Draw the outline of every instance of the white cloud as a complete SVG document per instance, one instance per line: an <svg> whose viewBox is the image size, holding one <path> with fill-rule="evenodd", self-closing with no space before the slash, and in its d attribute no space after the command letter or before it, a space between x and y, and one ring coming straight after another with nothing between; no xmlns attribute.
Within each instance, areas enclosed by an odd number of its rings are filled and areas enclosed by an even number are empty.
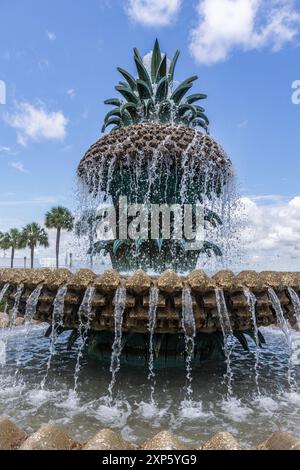
<svg viewBox="0 0 300 470"><path fill-rule="evenodd" d="M0 153L9 153L11 152L11 148L9 147L4 146L0 146Z"/></svg>
<svg viewBox="0 0 300 470"><path fill-rule="evenodd" d="M61 140L65 138L68 120L61 111L55 112L48 112L42 104L35 106L27 102L17 103L17 108L15 113L5 117L11 127L15 128L18 132L17 136L19 144L25 146L27 145L28 140L38 141L45 140Z"/></svg>
<svg viewBox="0 0 300 470"><path fill-rule="evenodd" d="M250 50L268 47L275 51L280 50L285 44L293 41L299 33L300 15L295 6L294 0L199 0L197 9L199 17L198 25L192 30L191 35L190 52L199 63L211 64L226 60L235 49Z"/></svg>
<svg viewBox="0 0 300 470"><path fill-rule="evenodd" d="M69 95L72 99L73 98L76 96L76 90L73 88L71 88L67 90L68 97Z"/></svg>
<svg viewBox="0 0 300 470"><path fill-rule="evenodd" d="M127 11L131 19L146 26L166 26L172 23L176 18L181 6L181 0L128 0Z"/></svg>
<svg viewBox="0 0 300 470"><path fill-rule="evenodd" d="M27 174L30 173L25 167L23 163L19 162L13 162L9 164L9 166L22 173L23 173Z"/></svg>
<svg viewBox="0 0 300 470"><path fill-rule="evenodd" d="M238 123L237 127L240 129L242 129L248 126L249 122L248 120L245 120L243 121L239 123Z"/></svg>
<svg viewBox="0 0 300 470"><path fill-rule="evenodd" d="M245 262L248 268L263 270L300 270L300 196L295 197L288 202L284 202L284 199L278 195L271 195L260 197L244 197L242 200L246 216L247 222L241 232L241 240L244 247L245 255Z"/></svg>
<svg viewBox="0 0 300 470"><path fill-rule="evenodd" d="M56 35L55 33L50 31L46 31L47 38L51 41L55 41L56 39Z"/></svg>

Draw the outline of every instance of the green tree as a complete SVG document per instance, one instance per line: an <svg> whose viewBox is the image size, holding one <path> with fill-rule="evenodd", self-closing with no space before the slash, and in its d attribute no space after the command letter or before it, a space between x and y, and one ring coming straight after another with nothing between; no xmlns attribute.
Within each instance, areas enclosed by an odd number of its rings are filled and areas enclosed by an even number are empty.
<svg viewBox="0 0 300 470"><path fill-rule="evenodd" d="M26 244L30 249L31 261L31 267L33 270L34 264L34 251L37 246L41 246L47 248L49 244L48 236L45 230L39 224L35 223L31 223L26 226L23 231L23 234Z"/></svg>
<svg viewBox="0 0 300 470"><path fill-rule="evenodd" d="M46 213L45 222L45 226L49 229L56 229L56 267L59 268L59 257L60 247L61 231L65 230L69 232L73 230L74 222L74 218L70 211L66 208L62 207L54 207L50 211Z"/></svg>
<svg viewBox="0 0 300 470"><path fill-rule="evenodd" d="M21 232L17 229L13 228L9 232L2 234L0 234L0 247L5 250L11 250L11 268L15 267L14 266L14 262L15 254L16 250L22 249L26 247L26 240L25 240L23 232Z"/></svg>

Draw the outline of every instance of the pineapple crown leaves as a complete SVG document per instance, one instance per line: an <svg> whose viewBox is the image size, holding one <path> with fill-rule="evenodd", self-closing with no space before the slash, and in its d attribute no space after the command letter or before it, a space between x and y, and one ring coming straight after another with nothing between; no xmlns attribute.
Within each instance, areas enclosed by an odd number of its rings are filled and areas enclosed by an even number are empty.
<svg viewBox="0 0 300 470"><path fill-rule="evenodd" d="M126 126L146 122L153 122L166 123L170 122L188 127L200 127L207 131L209 122L204 109L196 104L198 101L206 99L208 95L198 93L187 96L198 76L189 77L178 86L174 88L174 76L176 65L180 54L177 50L169 66L166 53L162 55L158 41L156 38L151 59L151 69L149 73L138 50L134 48L134 59L137 70L137 78L133 77L130 73L119 67L117 69L125 80L119 82L115 89L122 95L122 99L112 98L103 102L114 107L105 117L102 132L108 127L114 125L113 130Z"/></svg>

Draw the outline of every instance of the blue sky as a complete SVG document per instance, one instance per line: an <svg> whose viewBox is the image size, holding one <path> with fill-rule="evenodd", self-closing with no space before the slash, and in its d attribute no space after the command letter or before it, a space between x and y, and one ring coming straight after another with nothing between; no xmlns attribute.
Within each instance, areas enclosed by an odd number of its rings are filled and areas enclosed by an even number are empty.
<svg viewBox="0 0 300 470"><path fill-rule="evenodd" d="M299 145L300 107L292 103L292 83L300 77L299 61L300 1L287 0L50 0L0 0L1 25L0 32L0 79L6 83L6 104L0 106L0 231L13 226L21 226L34 220L42 222L46 210L57 204L73 207L76 167L88 147L98 139L105 111L104 100L115 95L114 86L119 79L116 67L121 66L134 73L132 49L136 45L144 55L151 50L156 36L170 57L178 47L182 51L177 70L178 81L194 74L200 75L194 88L209 95L206 107L211 123L211 133L222 145L230 156L236 169L240 191L251 219L248 228L254 229L255 235L243 234L247 243L252 243L250 259L267 268L270 257L281 258L277 267L289 269L291 256L297 269L300 251L300 195L299 180L300 168Z"/></svg>

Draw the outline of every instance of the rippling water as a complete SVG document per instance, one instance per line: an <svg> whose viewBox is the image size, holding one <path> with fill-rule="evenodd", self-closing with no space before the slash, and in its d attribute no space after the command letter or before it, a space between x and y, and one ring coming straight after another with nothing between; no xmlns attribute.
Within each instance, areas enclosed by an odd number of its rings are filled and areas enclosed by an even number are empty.
<svg viewBox="0 0 300 470"><path fill-rule="evenodd" d="M66 336L62 335L57 342L57 352L53 357L47 382L44 391L40 385L46 371L49 352L49 339L43 338L47 326L31 326L29 333L24 327L0 332L0 340L6 343L6 365L0 366L0 414L9 416L28 432L35 431L42 424L50 421L65 426L69 434L76 439L83 441L103 427L114 428L122 433L123 437L139 443L163 429L170 429L186 442L199 444L215 432L223 430L230 431L246 446L256 445L275 430L284 430L300 435L300 390L290 390L288 382L288 349L284 335L278 330L262 329L267 343L260 355L258 370L261 395L258 397L255 379L255 344L250 353L244 353L237 344L232 352L233 388L233 397L228 400L226 386L223 379L226 371L222 363L208 362L197 368L193 368L193 403L185 403L185 368L156 371L155 403L151 403L151 390L147 378L149 369L121 368L115 388L116 399L113 407L108 406L108 389L111 378L108 366L102 366L90 358L84 356L78 384L78 394L74 394L74 374L78 352L75 346L72 352L66 351ZM296 384L300 383L299 365L295 372Z"/></svg>

